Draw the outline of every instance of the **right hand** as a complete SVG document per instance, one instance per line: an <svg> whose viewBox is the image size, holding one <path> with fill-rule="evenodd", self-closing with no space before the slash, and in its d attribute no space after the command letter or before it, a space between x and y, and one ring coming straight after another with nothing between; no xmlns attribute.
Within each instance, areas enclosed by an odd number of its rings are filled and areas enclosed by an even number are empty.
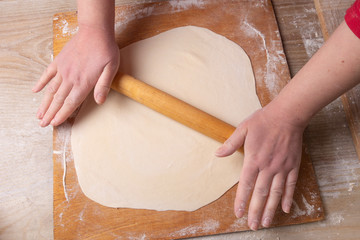
<svg viewBox="0 0 360 240"><path fill-rule="evenodd" d="M244 120L230 137L216 153L217 156L222 157L230 155L243 145L245 154L244 162L235 200L234 209L235 214L239 218L244 216L246 204L251 197L248 215L248 224L252 230L257 230L261 223L264 227L269 227L273 219L277 207L280 201L284 212L289 213L292 202L294 192L301 160L302 136L305 125L298 125L286 120L286 114L282 114L274 108L270 109L272 104L270 104L251 115L248 119Z"/></svg>
<svg viewBox="0 0 360 240"><path fill-rule="evenodd" d="M79 32L68 42L60 53L44 72L32 90L36 93L40 91L47 85L46 91L37 113L37 118L40 119L40 126L45 127L51 124L55 126L59 125L65 121L80 105L95 86L94 95L95 101L99 104L104 103L110 88L113 79L117 72L120 62L120 53L113 34L103 29L93 28L84 26L79 28Z"/></svg>

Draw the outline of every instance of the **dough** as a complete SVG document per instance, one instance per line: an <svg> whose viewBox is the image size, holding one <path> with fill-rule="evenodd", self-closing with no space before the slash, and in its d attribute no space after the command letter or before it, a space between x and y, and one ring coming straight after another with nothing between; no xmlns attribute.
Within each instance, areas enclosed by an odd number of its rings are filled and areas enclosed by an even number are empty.
<svg viewBox="0 0 360 240"><path fill-rule="evenodd" d="M221 144L134 101L115 92L111 91L105 104L98 107L90 96L83 105L73 126L71 139L76 171L81 189L87 197L105 206L162 210L178 210L193 211L216 200L238 181L243 157L239 152L227 158L216 158L213 153ZM261 106L256 95L254 78L250 61L241 47L222 36L203 28L188 26L173 29L148 39L137 42L121 50L121 71L131 75L235 126Z"/></svg>

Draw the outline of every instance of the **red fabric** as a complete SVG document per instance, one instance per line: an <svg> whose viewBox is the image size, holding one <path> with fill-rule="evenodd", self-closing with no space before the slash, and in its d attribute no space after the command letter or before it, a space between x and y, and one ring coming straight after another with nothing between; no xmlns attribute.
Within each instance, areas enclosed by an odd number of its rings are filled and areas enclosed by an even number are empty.
<svg viewBox="0 0 360 240"><path fill-rule="evenodd" d="M345 20L348 26L357 37L360 38L360 0L356 0L352 6L348 9L345 16Z"/></svg>

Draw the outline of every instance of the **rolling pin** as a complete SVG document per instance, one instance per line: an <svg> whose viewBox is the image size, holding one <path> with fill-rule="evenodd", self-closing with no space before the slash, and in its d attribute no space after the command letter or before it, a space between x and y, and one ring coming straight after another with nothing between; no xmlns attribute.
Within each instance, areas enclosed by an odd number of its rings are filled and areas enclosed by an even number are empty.
<svg viewBox="0 0 360 240"><path fill-rule="evenodd" d="M235 130L235 127L185 102L172 96L137 79L129 75L121 73L118 73L115 77L112 83L111 88L120 93L154 110L170 118L207 136L222 143L226 141ZM243 153L243 148L241 148L237 151Z"/></svg>

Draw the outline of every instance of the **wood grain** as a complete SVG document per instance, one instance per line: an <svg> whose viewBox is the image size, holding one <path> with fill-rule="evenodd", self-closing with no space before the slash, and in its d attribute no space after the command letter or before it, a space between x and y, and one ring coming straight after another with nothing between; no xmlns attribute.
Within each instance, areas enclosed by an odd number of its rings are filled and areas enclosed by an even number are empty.
<svg viewBox="0 0 360 240"><path fill-rule="evenodd" d="M318 13L322 31L325 40L327 40L344 19L345 14L347 9L351 6L354 1L352 0L337 1L331 0L314 0L317 12ZM341 97L347 119L351 132L356 151L359 159L360 159L360 86L357 86L343 95ZM338 6L335 10L332 6L336 4Z"/></svg>
<svg viewBox="0 0 360 240"><path fill-rule="evenodd" d="M0 239L4 240L19 239L51 239L53 226L52 205L52 163L51 159L52 128L41 129L34 115L41 100L41 94L36 95L31 92L32 86L51 59L52 49L52 30L51 26L52 15L59 11L68 11L76 9L68 2L56 3L57 1L37 0L39 1L0 1L0 156Z"/></svg>
<svg viewBox="0 0 360 240"><path fill-rule="evenodd" d="M218 200L194 212L170 211L161 212L144 210L107 208L95 203L88 199L82 194L77 182L70 149L69 136L69 129L62 131L63 127L71 125L72 119L60 129L54 129L54 149L63 149L65 156L54 155L54 230L55 238L62 239L77 236L76 238L106 239L112 236L140 238L144 236L149 239L169 239L198 236L248 230L246 219L236 219L233 214L232 206L235 195L236 185ZM195 5L185 8L175 7L167 2L124 6L116 9L117 23L121 23L117 28L117 39L119 46L123 47L133 42L150 37L175 27L191 24L208 28L240 44L248 54L252 62L257 86L257 93L262 104L265 105L274 98L290 78L282 46L271 3L267 1L260 3L252 1L207 1L206 4ZM274 226L288 225L321 220L323 216L323 211L314 173L309 156L304 152L299 179L297 186L292 214L284 214L278 209L275 217ZM76 31L76 13L65 13L54 16L54 55L58 53L66 42ZM66 164L67 171L65 181L67 185L63 185L63 168ZM261 20L256 16L262 16Z"/></svg>

